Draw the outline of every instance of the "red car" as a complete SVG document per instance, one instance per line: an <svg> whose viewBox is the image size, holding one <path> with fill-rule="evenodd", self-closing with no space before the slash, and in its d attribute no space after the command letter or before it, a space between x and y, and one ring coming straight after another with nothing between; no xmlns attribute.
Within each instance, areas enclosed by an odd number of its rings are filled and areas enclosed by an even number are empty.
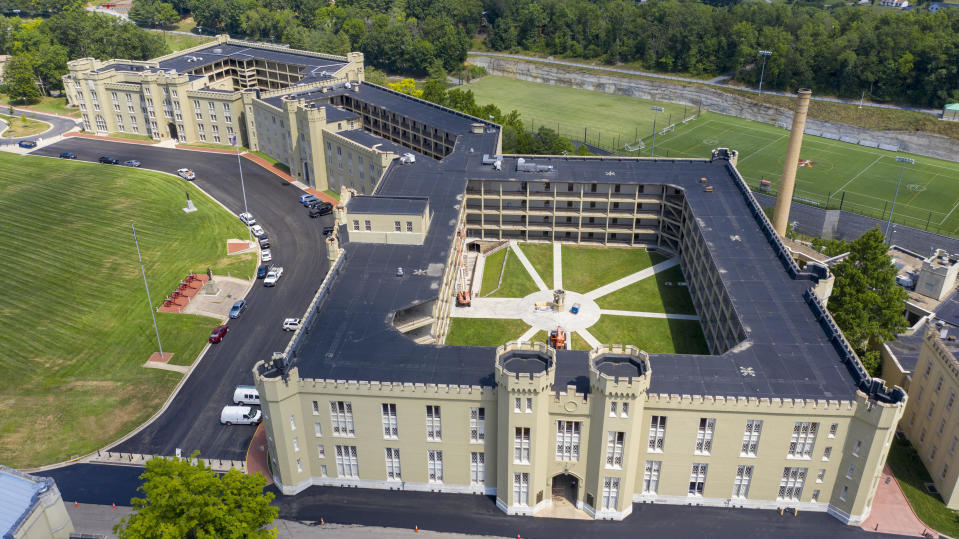
<svg viewBox="0 0 959 539"><path fill-rule="evenodd" d="M229 327L226 325L221 325L215 328L214 328L209 338L209 343L219 343L225 336L229 330Z"/></svg>

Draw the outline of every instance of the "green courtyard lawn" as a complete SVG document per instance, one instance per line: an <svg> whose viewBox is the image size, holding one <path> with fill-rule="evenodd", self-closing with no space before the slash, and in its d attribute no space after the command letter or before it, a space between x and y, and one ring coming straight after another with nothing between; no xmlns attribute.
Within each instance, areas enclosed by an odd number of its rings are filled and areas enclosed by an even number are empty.
<svg viewBox="0 0 959 539"><path fill-rule="evenodd" d="M552 289L553 277L553 243L520 243L518 245L546 285Z"/></svg>
<svg viewBox="0 0 959 539"><path fill-rule="evenodd" d="M928 493L923 484L932 481L919 456L916 451L910 443L897 437L893 441L887 461L898 481L905 495L916 514L924 523L939 532L952 537L959 537L959 513L947 508L939 496Z"/></svg>
<svg viewBox="0 0 959 539"><path fill-rule="evenodd" d="M677 265L626 287L599 298L595 300L601 309L637 311L648 312L678 314L697 314L686 286L678 286L679 282L685 281L681 268ZM667 282L672 284L667 286Z"/></svg>
<svg viewBox="0 0 959 539"><path fill-rule="evenodd" d="M483 282L481 293L481 297L522 298L538 290L535 284L516 254L507 247L486 258L484 266ZM497 291L497 287L502 269L504 257L507 257L502 283Z"/></svg>
<svg viewBox="0 0 959 539"><path fill-rule="evenodd" d="M585 293L666 260L664 256L638 248L575 246L564 245L562 249L562 279L564 289L581 293Z"/></svg>
<svg viewBox="0 0 959 539"><path fill-rule="evenodd" d="M517 340L530 327L521 320L507 319L461 318L451 318L448 333L445 341L447 345L472 346L486 346L497 347L511 341Z"/></svg>
<svg viewBox="0 0 959 539"><path fill-rule="evenodd" d="M74 117L80 117L80 110L73 108L66 108L66 98L41 97L38 102L30 104L11 103L10 97L0 93L0 113L9 114L9 106L20 107L48 113L66 115Z"/></svg>
<svg viewBox="0 0 959 539"><path fill-rule="evenodd" d="M0 114L0 120L6 123L7 127L0 133L3 137L10 138L18 138L27 137L40 134L51 128L50 124L46 122L20 116L20 115L11 116L4 114Z"/></svg>
<svg viewBox="0 0 959 539"><path fill-rule="evenodd" d="M650 353L679 354L709 354L699 321L604 315L587 330L602 344L616 344L633 345L640 349Z"/></svg>
<svg viewBox="0 0 959 539"><path fill-rule="evenodd" d="M15 467L31 467L55 462L95 450L122 436L150 417L166 399L181 377L180 373L144 368L143 363L157 348L130 226L135 221L153 304L157 306L187 273L212 268L214 272L251 277L256 262L248 254L243 261L226 255L225 239L246 236L245 226L193 186L161 173L38 157L0 154L0 211L4 215L5 239L0 246L0 272L9 277L0 294L0 351L0 393L5 410L17 411L0 415L0 461ZM188 315L156 314L164 351L174 353L173 364L190 364L204 346L210 329L219 323L216 319ZM182 213L184 189L188 190L199 212ZM51 206L49 200L62 199L68 192L69 204Z"/></svg>

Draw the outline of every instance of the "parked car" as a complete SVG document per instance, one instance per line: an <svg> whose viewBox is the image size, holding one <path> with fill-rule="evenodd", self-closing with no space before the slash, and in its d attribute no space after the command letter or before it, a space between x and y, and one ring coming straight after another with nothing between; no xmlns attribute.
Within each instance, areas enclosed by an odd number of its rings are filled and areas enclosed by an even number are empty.
<svg viewBox="0 0 959 539"><path fill-rule="evenodd" d="M59 158L64 159L77 159L77 155L75 153L69 152L62 152L59 154Z"/></svg>
<svg viewBox="0 0 959 539"><path fill-rule="evenodd" d="M282 327L284 331L294 331L298 329L300 325L300 318L285 318Z"/></svg>
<svg viewBox="0 0 959 539"><path fill-rule="evenodd" d="M225 324L216 327L211 333L209 340L210 343L219 343L225 337L229 330L229 326Z"/></svg>
<svg viewBox="0 0 959 539"><path fill-rule="evenodd" d="M332 211L332 205L331 203L318 199L307 204L307 207L311 208L318 207L329 207Z"/></svg>
<svg viewBox="0 0 959 539"><path fill-rule="evenodd" d="M245 225L250 226L256 225L256 221L252 214L248 212L243 213L239 214L239 218Z"/></svg>
<svg viewBox="0 0 959 539"><path fill-rule="evenodd" d="M186 168L182 168L177 170L177 174L185 180L191 181L195 179L195 173L191 170Z"/></svg>
<svg viewBox="0 0 959 539"><path fill-rule="evenodd" d="M311 218L315 218L332 213L332 206L328 204L325 206L310 207L309 211L309 215Z"/></svg>
<svg viewBox="0 0 959 539"><path fill-rule="evenodd" d="M235 388L233 399L233 403L240 405L260 405L260 400L258 391L255 386L247 385L240 385Z"/></svg>
<svg viewBox="0 0 959 539"><path fill-rule="evenodd" d="M36 148L37 146L37 142L33 140L22 140L18 142L18 146L22 148Z"/></svg>
<svg viewBox="0 0 959 539"><path fill-rule="evenodd" d="M128 160L123 162L124 167L125 166L136 167L140 167L141 163L137 160Z"/></svg>
<svg viewBox="0 0 959 539"><path fill-rule="evenodd" d="M283 274L284 267L274 266L264 279L264 286L269 287L273 287Z"/></svg>
<svg viewBox="0 0 959 539"><path fill-rule="evenodd" d="M262 264L257 268L257 272L256 276L258 280L259 279L265 278L269 271L271 267L267 264Z"/></svg>
<svg viewBox="0 0 959 539"><path fill-rule="evenodd" d="M272 254L270 249L263 249L261 252L261 261L264 262L270 262L272 259Z"/></svg>
<svg viewBox="0 0 959 539"><path fill-rule="evenodd" d="M325 226L323 230L323 234L324 236L328 236L332 235L336 227L332 226Z"/></svg>
<svg viewBox="0 0 959 539"><path fill-rule="evenodd" d="M121 162L117 159L113 157L107 156L101 156L99 159L99 163L104 164L111 164L116 165L120 163Z"/></svg>
<svg viewBox="0 0 959 539"><path fill-rule="evenodd" d="M229 425L238 424L256 424L260 422L262 414L260 410L255 409L249 406L225 406L222 410L220 420L221 424Z"/></svg>
<svg viewBox="0 0 959 539"><path fill-rule="evenodd" d="M253 235L257 237L265 235L265 233L263 229L260 225L253 225L250 229Z"/></svg>
<svg viewBox="0 0 959 539"><path fill-rule="evenodd" d="M269 238L265 235L258 237L259 246L260 244L261 249L267 249L271 247L271 244Z"/></svg>
<svg viewBox="0 0 959 539"><path fill-rule="evenodd" d="M305 206L307 206L312 202L319 199L317 197L311 194L304 194L299 197L299 202Z"/></svg>
<svg viewBox="0 0 959 539"><path fill-rule="evenodd" d="M247 302L244 300L237 300L233 305L229 313L229 318L234 319L238 318L247 307Z"/></svg>

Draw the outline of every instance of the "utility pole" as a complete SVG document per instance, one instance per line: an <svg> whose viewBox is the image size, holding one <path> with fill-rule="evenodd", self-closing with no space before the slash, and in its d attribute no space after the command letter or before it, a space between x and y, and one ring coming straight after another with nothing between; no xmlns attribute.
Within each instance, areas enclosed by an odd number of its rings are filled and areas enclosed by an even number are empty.
<svg viewBox="0 0 959 539"><path fill-rule="evenodd" d="M762 84L764 75L764 71L766 63L767 58L772 55L772 52L768 50L760 50L759 53L762 57L762 63L761 74L759 82L758 91L758 95L761 96L762 88Z"/></svg>
<svg viewBox="0 0 959 539"><path fill-rule="evenodd" d="M890 237L890 230L893 213L896 201L903 176L905 164L911 165L915 163L914 159L906 157L895 157L896 161L902 163L900 174L889 215L884 234L884 238L888 244Z"/></svg>
<svg viewBox="0 0 959 539"><path fill-rule="evenodd" d="M242 167L237 136L232 134L231 139L231 144L234 146L238 164L239 173L241 181L241 188L244 206L244 213L248 213L247 200L245 189L245 184L242 171ZM252 232L249 226L248 229L248 239L252 242Z"/></svg>
<svg viewBox="0 0 959 539"><path fill-rule="evenodd" d="M155 330L160 357L161 361L163 358L163 351L154 311L151 300L144 267L142 262L142 258L135 229L135 224L131 221L131 227L137 251L139 263L147 296L149 307Z"/></svg>
<svg viewBox="0 0 959 539"><path fill-rule="evenodd" d="M652 139L651 153L651 157L654 157L655 153L655 148L656 126L656 120L659 112L663 112L665 108L658 106L652 106L651 108L654 112L654 119Z"/></svg>

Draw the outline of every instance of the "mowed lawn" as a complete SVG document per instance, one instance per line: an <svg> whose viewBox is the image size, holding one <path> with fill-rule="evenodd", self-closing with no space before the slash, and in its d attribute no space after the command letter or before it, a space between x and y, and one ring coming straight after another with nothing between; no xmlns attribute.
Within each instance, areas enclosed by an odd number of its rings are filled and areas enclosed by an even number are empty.
<svg viewBox="0 0 959 539"><path fill-rule="evenodd" d="M499 250L486 258L484 265L484 272L481 293L481 297L514 298L522 298L538 290L532 278L520 261L518 256L508 247ZM500 285L500 277L502 273L502 282ZM505 270L503 267L505 257Z"/></svg>
<svg viewBox="0 0 959 539"><path fill-rule="evenodd" d="M679 283L685 281L681 268L677 265L633 284L601 297L595 300L601 309L634 311L677 314L696 314L687 286L680 286Z"/></svg>
<svg viewBox="0 0 959 539"><path fill-rule="evenodd" d="M699 321L606 315L602 315L588 331L603 344L614 344L633 345L640 349L650 353L677 354L709 354Z"/></svg>
<svg viewBox="0 0 959 539"><path fill-rule="evenodd" d="M527 128L539 129L540 124L558 131L562 135L581 142L585 134L589 143L611 148L616 140L619 146L652 135L654 115L651 106L662 106L665 110L656 116L657 130L669 126L669 121L678 122L682 120L684 112L687 116L695 113L695 108L669 103L539 83L523 81L506 77L486 76L459 88L472 90L478 104L495 103L505 114L514 109L520 112L523 121Z"/></svg>
<svg viewBox="0 0 959 539"><path fill-rule="evenodd" d="M585 293L652 266L666 259L662 255L639 248L572 246L563 245L562 250L563 289L581 293Z"/></svg>
<svg viewBox="0 0 959 539"><path fill-rule="evenodd" d="M251 275L255 260L226 257L225 239L245 236L245 227L232 215L188 183L171 176L148 171L37 157L0 154L0 210L4 223L4 240L0 245L0 271L8 278L0 293L0 404L0 461L15 467L30 467L59 461L95 450L125 434L154 414L180 379L179 373L143 368L143 364L157 346L130 226L135 221L154 307L192 270ZM218 320L198 316L156 314L164 351L174 353L174 363L189 364L195 359ZM188 214L182 212L184 190L188 190L199 212Z"/></svg>
<svg viewBox="0 0 959 539"><path fill-rule="evenodd" d="M497 347L511 341L517 340L530 327L521 320L505 319L471 318L451 318L448 333L445 341L447 345L472 346L486 346Z"/></svg>
<svg viewBox="0 0 959 539"><path fill-rule="evenodd" d="M553 278L553 243L520 243L518 245L540 277L548 287L552 288Z"/></svg>

